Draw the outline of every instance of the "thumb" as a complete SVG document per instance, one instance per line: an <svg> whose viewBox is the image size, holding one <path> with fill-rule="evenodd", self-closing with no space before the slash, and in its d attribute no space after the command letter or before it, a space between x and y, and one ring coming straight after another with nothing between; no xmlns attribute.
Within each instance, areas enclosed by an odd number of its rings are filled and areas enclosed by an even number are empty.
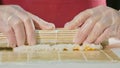
<svg viewBox="0 0 120 68"><path fill-rule="evenodd" d="M92 10L90 9L88 9L82 12L76 16L75 16L73 20L69 22L64 25L64 28L69 29L74 29L82 25L92 14Z"/></svg>
<svg viewBox="0 0 120 68"><path fill-rule="evenodd" d="M39 29L55 29L55 25L53 23L49 23L40 18L39 17L28 12L27 12L29 16L33 19L35 26L36 27Z"/></svg>

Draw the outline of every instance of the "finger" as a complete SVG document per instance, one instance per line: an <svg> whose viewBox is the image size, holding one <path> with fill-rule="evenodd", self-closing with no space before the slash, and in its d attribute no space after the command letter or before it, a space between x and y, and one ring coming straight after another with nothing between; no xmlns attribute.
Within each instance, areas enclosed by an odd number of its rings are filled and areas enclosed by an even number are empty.
<svg viewBox="0 0 120 68"><path fill-rule="evenodd" d="M105 29L100 26L100 23L97 23L92 30L85 41L85 43L92 43L98 38L96 37L100 37L99 36L104 30Z"/></svg>
<svg viewBox="0 0 120 68"><path fill-rule="evenodd" d="M38 17L28 12L27 12L29 16L33 19L35 23L35 27L37 27L39 29L55 29L55 25L53 23L49 23L45 21L42 19L41 19Z"/></svg>
<svg viewBox="0 0 120 68"><path fill-rule="evenodd" d="M87 20L86 21L82 26L80 29L79 31L78 29L78 33L77 33L75 38L74 41L76 43L80 44L86 39L88 35L91 31L98 20L100 19L101 15L95 15L91 17Z"/></svg>
<svg viewBox="0 0 120 68"><path fill-rule="evenodd" d="M6 25L5 27L1 29L0 27L0 32L2 32L7 38L9 40L5 42L8 42L8 46L12 47L16 47L17 43L15 35L13 30L10 26Z"/></svg>
<svg viewBox="0 0 120 68"><path fill-rule="evenodd" d="M27 39L27 42L29 45L35 45L36 44L36 34L35 34L35 27L32 19L28 15L25 11L19 9L19 10L16 10L16 12L15 15L17 15L22 20L25 28L25 31L26 33L25 34L26 34L26 39ZM19 10L20 10L20 11Z"/></svg>
<svg viewBox="0 0 120 68"><path fill-rule="evenodd" d="M25 41L25 31L23 22L19 19L20 18L16 16L12 16L12 18L8 21L9 25L13 28L17 42L17 45L20 46L20 45L24 45Z"/></svg>
<svg viewBox="0 0 120 68"><path fill-rule="evenodd" d="M20 6L13 5L11 6L10 6L12 10L11 9L12 14L14 11L14 15L16 15L23 21L25 29L25 31L27 42L29 45L33 45L37 43L36 42L35 29L34 24L32 20L28 15L25 10L20 7Z"/></svg>
<svg viewBox="0 0 120 68"><path fill-rule="evenodd" d="M104 31L105 29L109 27L112 23L112 17L106 14L105 14L100 21L97 22L92 30L85 41L85 42L89 43L93 43Z"/></svg>
<svg viewBox="0 0 120 68"><path fill-rule="evenodd" d="M84 11L79 14L71 21L65 24L64 28L69 29L73 29L80 26L81 25L93 14L93 11L90 9L88 9Z"/></svg>
<svg viewBox="0 0 120 68"><path fill-rule="evenodd" d="M5 24L5 22L1 22L0 25L1 23L0 32L1 32L7 37L8 41L8 46L12 47L16 47L17 43L15 35L13 30L10 26Z"/></svg>
<svg viewBox="0 0 120 68"><path fill-rule="evenodd" d="M110 31L111 33L111 29L109 28L107 28L97 39L95 42L97 44L102 42L110 38L111 36Z"/></svg>
<svg viewBox="0 0 120 68"><path fill-rule="evenodd" d="M24 23L27 37L27 41L29 45L35 45L36 44L36 40L35 27L33 22L32 19L28 18L27 17L24 21L23 19Z"/></svg>
<svg viewBox="0 0 120 68"><path fill-rule="evenodd" d="M103 11L106 11L108 8L105 6L100 6L90 9L88 9L84 11L79 14L71 21L67 23L66 23L64 27L68 29L72 29L76 28L80 26L90 17L94 14L98 14L103 15L104 14Z"/></svg>
<svg viewBox="0 0 120 68"><path fill-rule="evenodd" d="M7 37L8 41L10 47L14 47L13 48L17 46L17 42L16 39L15 34L12 28L8 28L8 30L4 33Z"/></svg>

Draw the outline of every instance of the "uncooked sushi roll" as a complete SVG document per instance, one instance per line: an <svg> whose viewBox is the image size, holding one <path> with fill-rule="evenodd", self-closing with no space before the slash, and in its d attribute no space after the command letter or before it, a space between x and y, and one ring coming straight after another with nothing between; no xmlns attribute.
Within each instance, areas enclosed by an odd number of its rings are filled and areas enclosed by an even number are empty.
<svg viewBox="0 0 120 68"><path fill-rule="evenodd" d="M99 45L93 44L84 43L81 47L81 50L90 51L103 49L102 45L98 44Z"/></svg>

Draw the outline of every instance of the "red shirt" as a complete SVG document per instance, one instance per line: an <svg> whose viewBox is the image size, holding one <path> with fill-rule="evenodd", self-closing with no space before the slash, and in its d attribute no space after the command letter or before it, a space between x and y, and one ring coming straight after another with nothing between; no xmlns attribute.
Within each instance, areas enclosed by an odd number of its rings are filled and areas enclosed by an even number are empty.
<svg viewBox="0 0 120 68"><path fill-rule="evenodd" d="M74 15L75 16L82 11L86 9L94 7L100 5L106 5L106 0L3 0L3 4L15 4L19 5L25 9L26 10L34 14L47 21L50 22L54 23L57 27L63 27L65 23L73 19Z"/></svg>

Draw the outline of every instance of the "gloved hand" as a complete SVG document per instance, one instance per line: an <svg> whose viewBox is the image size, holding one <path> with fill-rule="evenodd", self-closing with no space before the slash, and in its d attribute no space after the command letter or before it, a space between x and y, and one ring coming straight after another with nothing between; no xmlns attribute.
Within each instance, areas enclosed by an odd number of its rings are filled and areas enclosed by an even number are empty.
<svg viewBox="0 0 120 68"><path fill-rule="evenodd" d="M11 47L16 47L17 44L17 46L24 45L25 41L27 40L27 41L29 45L33 45L36 44L35 31L35 29L53 29L55 28L54 24L50 23L47 22L32 14L26 11L19 6L17 5L0 5L0 32L1 32L6 35L8 39L9 45L11 45Z"/></svg>
<svg viewBox="0 0 120 68"><path fill-rule="evenodd" d="M105 40L107 40L107 39L112 37L120 39L120 15L119 11L116 10L106 6L100 6L90 9L88 9L80 13L76 16L75 16L73 20L67 23L66 23L64 27L67 29L73 29L77 28L79 29L74 40L74 42L79 44L84 43L96 43L96 44L100 43Z"/></svg>

